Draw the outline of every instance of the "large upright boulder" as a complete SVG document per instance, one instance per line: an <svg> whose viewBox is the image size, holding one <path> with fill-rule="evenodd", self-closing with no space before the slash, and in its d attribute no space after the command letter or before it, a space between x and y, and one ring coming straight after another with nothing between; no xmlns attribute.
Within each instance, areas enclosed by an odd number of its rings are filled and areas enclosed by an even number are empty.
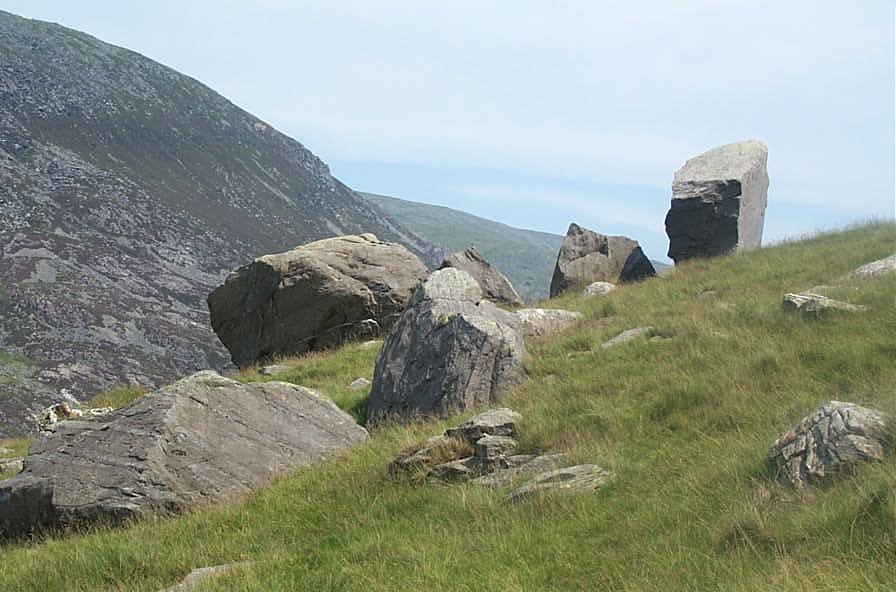
<svg viewBox="0 0 896 592"><path fill-rule="evenodd" d="M451 267L463 270L470 274L481 287L484 298L497 303L512 306L522 306L523 301L507 277L487 262L474 247L469 247L465 251L454 253L445 258L439 269Z"/></svg>
<svg viewBox="0 0 896 592"><path fill-rule="evenodd" d="M374 336L386 329L398 318L419 283L427 276L428 270L417 257L401 245L379 241L372 233L319 240L283 253L263 256L231 273L223 284L207 296L212 327L229 351L235 364L242 367L278 356L300 354L307 351L337 346L348 340Z"/></svg>
<svg viewBox="0 0 896 592"><path fill-rule="evenodd" d="M0 484L0 538L15 537L49 528L63 528L98 523L115 524L129 518L176 512L201 504L231 499L244 494L276 475L318 461L365 441L368 433L320 392L281 382L243 384L205 370L145 396L126 407L96 419L63 421L33 442L22 473Z"/></svg>
<svg viewBox="0 0 896 592"><path fill-rule="evenodd" d="M674 175L671 205L665 220L666 231L670 241L668 256L677 263L691 258L720 255L735 250L757 249L761 243L769 182L767 172L767 147L761 142L753 140L717 147L687 161Z"/></svg>
<svg viewBox="0 0 896 592"><path fill-rule="evenodd" d="M416 292L409 306L387 336L376 361L368 408L368 424L405 421L425 416L445 416L453 412L490 404L499 400L504 392L524 379L523 359L526 351L517 316L498 308L491 302L482 298L482 290L471 275L461 269L447 268L434 272Z"/></svg>
<svg viewBox="0 0 896 592"><path fill-rule="evenodd" d="M550 289L550 296L554 297L568 290L581 291L594 282L603 281L614 283L632 282L657 275L651 261L644 255L637 241L623 236L606 236L571 223L558 255Z"/></svg>

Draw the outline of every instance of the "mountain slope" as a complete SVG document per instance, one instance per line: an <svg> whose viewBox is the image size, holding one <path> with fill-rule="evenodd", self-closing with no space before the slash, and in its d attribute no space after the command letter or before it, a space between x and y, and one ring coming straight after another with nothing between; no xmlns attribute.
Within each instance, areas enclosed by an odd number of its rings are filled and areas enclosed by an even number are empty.
<svg viewBox="0 0 896 592"><path fill-rule="evenodd" d="M0 357L16 363L0 365L0 435L20 432L29 413L66 389L78 397L118 383L135 382L153 385L202 367L221 367L227 357L208 325L205 296L233 268L261 254L284 250L302 243L336 234L372 232L383 239L403 242L433 263L432 248L333 178L325 164L304 147L236 106L200 83L140 55L54 24L31 21L0 11L0 261Z"/></svg>
<svg viewBox="0 0 896 592"><path fill-rule="evenodd" d="M596 463L616 474L612 483L596 493L508 505L502 500L511 487L433 486L391 478L387 467L391 457L473 414L375 431L368 443L331 462L286 476L239 503L197 511L176 519L146 521L129 528L0 547L0 579L9 590L164 590L198 567L237 563L235 570L202 586L206 590L295 590L297 582L311 590L530 590L727 591L892 590L896 565L896 454L863 466L823 487L798 492L779 485L764 464L770 444L821 404L832 399L857 402L896 416L896 281L891 277L860 281L847 276L857 266L894 253L896 225L888 222L679 266L662 278L624 286L605 297L564 296L550 304L582 311L583 321L555 338L530 340L530 378L501 402L522 413L520 451L565 452L572 462ZM371 376L376 350L354 344L342 350L286 362L293 368L273 378L245 372L240 380L286 380L321 389L349 411L364 409L365 393L348 387L356 376ZM864 312L802 318L781 309L783 293L821 284L842 286L838 296L868 307ZM629 327L652 325L659 340L642 339L604 351L599 345Z"/></svg>
<svg viewBox="0 0 896 592"><path fill-rule="evenodd" d="M473 244L489 262L505 274L523 298L528 301L546 298L558 253L563 240L562 236L541 232L516 228L445 207L413 202L388 196L365 193L361 194L397 221L433 243L446 247L447 252L462 251Z"/></svg>

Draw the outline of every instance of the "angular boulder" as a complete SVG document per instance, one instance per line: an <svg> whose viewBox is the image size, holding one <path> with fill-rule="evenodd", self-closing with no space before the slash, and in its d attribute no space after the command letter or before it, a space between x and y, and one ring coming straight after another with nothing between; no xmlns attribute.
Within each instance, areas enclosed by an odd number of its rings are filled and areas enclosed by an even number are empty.
<svg viewBox="0 0 896 592"><path fill-rule="evenodd" d="M229 351L234 364L243 367L279 356L294 355L340 345L345 341L375 336L389 327L403 311L415 288L428 274L427 268L416 256L401 245L379 241L372 233L325 239L307 244L283 253L263 256L231 273L223 284L207 296L212 328Z"/></svg>
<svg viewBox="0 0 896 592"><path fill-rule="evenodd" d="M0 483L0 538L17 537L49 528L76 527L94 523L117 524L131 518L182 511L193 506L236 498L283 472L322 460L365 441L368 433L326 397L313 390L281 382L242 384L206 370L142 397L126 407L96 419L60 421L53 431L34 440L21 474Z"/></svg>
<svg viewBox="0 0 896 592"><path fill-rule="evenodd" d="M677 263L691 258L721 255L734 250L746 250L758 248L761 244L768 190L767 159L767 147L760 141L746 141L717 147L687 161L674 175L670 208L665 219L666 232L670 240L668 255Z"/></svg>
<svg viewBox="0 0 896 592"><path fill-rule="evenodd" d="M889 418L878 411L847 402L830 401L802 420L797 426L774 443L768 457L769 462L779 482L797 488L820 484L855 467L860 462L882 459L892 446L888 424Z"/></svg>
<svg viewBox="0 0 896 592"><path fill-rule="evenodd" d="M450 267L463 270L470 274L480 286L484 298L493 302L510 306L522 306L523 301L506 276L489 264L475 248L471 247L462 252L454 253L445 258L440 267L442 269Z"/></svg>
<svg viewBox="0 0 896 592"><path fill-rule="evenodd" d="M568 290L581 291L594 282L603 281L614 283L621 283L637 281L656 275L655 269L636 241L623 236L606 236L571 223L558 255L550 288L550 296L554 297Z"/></svg>
<svg viewBox="0 0 896 592"><path fill-rule="evenodd" d="M459 269L447 268L434 272L416 292L409 306L387 336L376 360L368 407L368 424L408 421L418 417L439 416L496 402L504 392L524 379L523 359L526 351L516 316L483 299L480 287L471 275Z"/></svg>

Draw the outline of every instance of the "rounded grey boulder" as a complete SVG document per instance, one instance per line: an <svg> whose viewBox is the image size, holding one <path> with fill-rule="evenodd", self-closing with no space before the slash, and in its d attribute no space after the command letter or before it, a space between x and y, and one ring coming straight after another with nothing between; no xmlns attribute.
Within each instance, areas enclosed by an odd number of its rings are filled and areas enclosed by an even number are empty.
<svg viewBox="0 0 896 592"><path fill-rule="evenodd" d="M481 288L485 298L493 302L510 306L522 306L523 301L507 277L486 261L473 246L462 252L454 253L445 258L439 269L451 267L466 271L474 278Z"/></svg>

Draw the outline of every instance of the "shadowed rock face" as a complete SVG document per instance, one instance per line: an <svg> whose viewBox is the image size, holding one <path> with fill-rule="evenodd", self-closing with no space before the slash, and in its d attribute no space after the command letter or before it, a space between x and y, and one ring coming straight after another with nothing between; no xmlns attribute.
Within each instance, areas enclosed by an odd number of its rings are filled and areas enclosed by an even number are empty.
<svg viewBox="0 0 896 592"><path fill-rule="evenodd" d="M487 262L477 250L471 247L462 252L450 254L442 263L440 269L451 267L463 270L470 274L477 281L483 292L483 296L490 301L511 306L522 306L523 301L508 279L499 271Z"/></svg>
<svg viewBox="0 0 896 592"><path fill-rule="evenodd" d="M305 245L284 253L264 256L230 274L225 283L210 294L208 300L212 326L238 366L250 365L273 357L299 354L307 351L337 346L349 340L372 337L391 326L404 309L414 290L427 274L427 269L417 257L400 245L379 241L373 234L326 239Z"/></svg>
<svg viewBox="0 0 896 592"><path fill-rule="evenodd" d="M0 438L25 433L35 424L28 416L56 401L62 388L83 399L104 388L131 383L154 387L201 368L219 368L227 363L227 353L211 331L205 298L231 271L261 253L273 253L328 236L374 232L381 238L406 244L422 256L430 247L332 177L326 164L301 145L193 79L135 53L57 25L24 19L0 12L0 234Z"/></svg>
<svg viewBox="0 0 896 592"><path fill-rule="evenodd" d="M571 223L558 255L549 293L553 298L568 290L581 291L594 282L603 281L614 283L638 281L656 275L653 265L644 254L636 241L624 236L606 236Z"/></svg>
<svg viewBox="0 0 896 592"><path fill-rule="evenodd" d="M368 423L373 424L409 420L422 416L445 416L452 412L493 403L507 390L524 380L523 358L526 352L517 316L482 299L481 289L472 276L461 270L449 268L434 272L415 294L410 305L388 335L376 361L368 411Z"/></svg>
<svg viewBox="0 0 896 592"><path fill-rule="evenodd" d="M758 248L761 243L767 198L768 178L766 167L768 150L762 142L748 141L718 147L688 161L675 173L671 206L665 221L666 231L670 241L668 254L676 263L690 258L720 255L732 251Z"/></svg>
<svg viewBox="0 0 896 592"><path fill-rule="evenodd" d="M275 382L242 384L206 370L142 397L129 406L92 421L59 422L54 433L36 438L26 459L24 472L0 484L0 538L19 536L49 528L76 527L94 523L119 523L128 518L175 512L206 503L232 499L295 467L317 462L366 440L367 432L319 392L286 383Z"/></svg>

